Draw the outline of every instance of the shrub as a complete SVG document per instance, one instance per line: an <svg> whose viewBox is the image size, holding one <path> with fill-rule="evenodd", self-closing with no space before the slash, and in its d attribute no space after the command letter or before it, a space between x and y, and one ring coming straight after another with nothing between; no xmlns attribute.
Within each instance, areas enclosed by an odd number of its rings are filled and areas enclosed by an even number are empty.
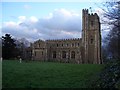
<svg viewBox="0 0 120 90"><path fill-rule="evenodd" d="M93 81L91 86L95 88L119 88L120 90L120 60L113 60L109 62L108 62L105 67L103 71L98 75L97 79Z"/></svg>

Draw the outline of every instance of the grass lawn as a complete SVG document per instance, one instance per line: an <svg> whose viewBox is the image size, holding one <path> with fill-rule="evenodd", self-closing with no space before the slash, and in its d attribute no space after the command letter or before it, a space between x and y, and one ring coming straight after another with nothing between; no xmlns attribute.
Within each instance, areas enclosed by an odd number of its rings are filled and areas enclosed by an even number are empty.
<svg viewBox="0 0 120 90"><path fill-rule="evenodd" d="M85 88L89 86L91 80L92 80L95 78L96 74L100 72L104 66L105 65L91 64L74 64L64 63L46 62L39 62L35 61L25 62L19 63L19 61L8 60L4 60L2 64L2 87L5 88Z"/></svg>

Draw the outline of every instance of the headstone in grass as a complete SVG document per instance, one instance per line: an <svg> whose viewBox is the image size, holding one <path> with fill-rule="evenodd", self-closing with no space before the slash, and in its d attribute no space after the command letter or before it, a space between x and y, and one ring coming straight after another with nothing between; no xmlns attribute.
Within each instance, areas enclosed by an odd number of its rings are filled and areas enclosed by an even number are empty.
<svg viewBox="0 0 120 90"><path fill-rule="evenodd" d="M2 63L2 56L0 59Z"/></svg>
<svg viewBox="0 0 120 90"><path fill-rule="evenodd" d="M22 59L21 58L19 59L20 63L22 63Z"/></svg>

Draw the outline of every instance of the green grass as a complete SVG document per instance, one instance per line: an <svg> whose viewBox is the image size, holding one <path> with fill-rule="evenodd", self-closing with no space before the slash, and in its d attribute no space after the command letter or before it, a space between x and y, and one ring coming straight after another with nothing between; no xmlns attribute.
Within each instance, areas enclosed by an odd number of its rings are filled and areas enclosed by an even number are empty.
<svg viewBox="0 0 120 90"><path fill-rule="evenodd" d="M5 88L85 88L89 86L91 80L93 80L97 73L101 71L104 66L105 65L91 64L72 64L64 63L46 62L35 62L29 61L31 62L25 62L19 63L19 61L13 61L4 60L2 64L2 87Z"/></svg>

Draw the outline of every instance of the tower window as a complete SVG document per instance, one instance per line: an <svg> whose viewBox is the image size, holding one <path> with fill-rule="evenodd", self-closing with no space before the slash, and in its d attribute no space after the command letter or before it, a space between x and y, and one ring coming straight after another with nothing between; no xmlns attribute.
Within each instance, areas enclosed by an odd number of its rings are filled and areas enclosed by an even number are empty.
<svg viewBox="0 0 120 90"><path fill-rule="evenodd" d="M91 26L93 26L93 21L91 21Z"/></svg>
<svg viewBox="0 0 120 90"><path fill-rule="evenodd" d="M93 43L93 39L91 39L91 45Z"/></svg>

